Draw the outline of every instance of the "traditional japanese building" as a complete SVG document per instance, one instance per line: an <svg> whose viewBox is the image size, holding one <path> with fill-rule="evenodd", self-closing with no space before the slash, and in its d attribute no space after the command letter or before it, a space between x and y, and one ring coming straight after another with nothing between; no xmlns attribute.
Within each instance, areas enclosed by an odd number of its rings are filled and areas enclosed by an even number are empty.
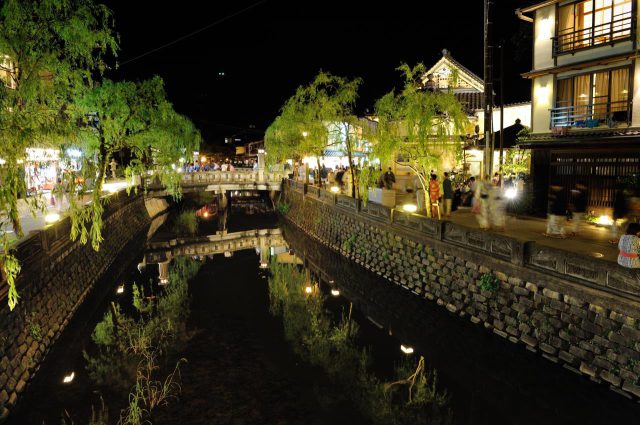
<svg viewBox="0 0 640 425"><path fill-rule="evenodd" d="M454 59L449 51L444 48L441 58L430 68L426 71L423 77L423 86L438 90L452 90L465 109L470 123L467 134L461 136L466 139L463 164L456 163L455 157L446 162L444 171L461 170L466 166L466 175L480 177L484 166L484 114L483 110L484 94L484 80ZM531 126L531 102L523 102L504 106L504 124L505 130L504 149L509 149L515 147L517 132L506 130ZM494 105L493 116L493 131L497 133L500 129L500 108ZM499 170L499 137L496 136L494 146L494 172ZM409 170L405 167L395 165L395 172L401 176L409 174Z"/></svg>
<svg viewBox="0 0 640 425"><path fill-rule="evenodd" d="M520 18L533 24L533 69L523 76L532 80L531 135L520 146L532 150L532 174L534 182L535 205L545 208L549 182L560 182L567 192L580 180L590 187L589 206L596 211L612 210L616 182L640 171L640 62L637 57L638 52L636 26L639 0L593 0L571 1L549 0L515 11Z"/></svg>

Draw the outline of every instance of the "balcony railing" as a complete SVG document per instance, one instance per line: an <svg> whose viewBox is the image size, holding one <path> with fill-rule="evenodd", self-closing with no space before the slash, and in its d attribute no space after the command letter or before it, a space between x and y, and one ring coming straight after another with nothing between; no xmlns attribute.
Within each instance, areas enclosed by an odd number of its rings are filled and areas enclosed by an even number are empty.
<svg viewBox="0 0 640 425"><path fill-rule="evenodd" d="M558 32L558 36L552 38L553 42L553 55L555 56L576 51L582 49L632 38L634 31L631 11L614 16L611 22L577 30L572 27Z"/></svg>
<svg viewBox="0 0 640 425"><path fill-rule="evenodd" d="M551 114L551 127L563 127L594 128L603 125L614 126L618 123L623 123L630 124L630 120L631 100L623 100L621 101L592 103L592 104L562 106L562 102L558 102L558 106L550 110Z"/></svg>

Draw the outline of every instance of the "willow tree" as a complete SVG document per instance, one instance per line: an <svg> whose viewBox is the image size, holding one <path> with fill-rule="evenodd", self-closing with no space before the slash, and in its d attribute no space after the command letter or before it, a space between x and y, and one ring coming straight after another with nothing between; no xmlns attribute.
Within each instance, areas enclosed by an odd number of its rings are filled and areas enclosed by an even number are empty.
<svg viewBox="0 0 640 425"><path fill-rule="evenodd" d="M75 173L68 173L66 177L71 201L70 215L72 220L72 239L80 238L81 243L85 243L90 239L94 249L98 250L102 240L101 229L103 206L103 185L110 157L116 152L126 149L132 153L133 159L127 166L127 175L141 174L151 168L171 194L176 198L180 196L179 175L174 169L181 158L190 157L200 143L200 134L191 121L176 112L167 100L163 81L159 76L140 82L115 82L105 80L86 93L74 104L73 109L81 129L78 141L87 157L95 159L91 162L85 161L80 180ZM86 208L77 201L88 189L92 189L92 202ZM76 181L83 181L82 185L76 189ZM71 195L77 192L78 196Z"/></svg>
<svg viewBox="0 0 640 425"><path fill-rule="evenodd" d="M448 156L454 157L456 151L460 149L459 135L464 134L468 121L463 108L451 90L443 91L427 91L422 84L426 68L420 63L413 67L403 63L398 69L403 74L405 81L404 86L399 93L389 92L375 103L375 112L378 122L373 151L373 155L388 163L394 161L408 167L418 178L424 193L428 194L428 180L432 170L442 170L443 160Z"/></svg>
<svg viewBox="0 0 640 425"><path fill-rule="evenodd" d="M3 164L0 168L0 216L7 216L6 222L0 222L0 228L11 226L19 238L23 235L18 206L18 196L26 191L26 184L21 171L27 147L40 146L59 147L74 131L67 110L69 101L90 85L94 77L105 69L105 58L117 54L117 41L113 29L112 13L107 7L89 0L4 0L0 8L0 154ZM10 254L10 240L4 231L1 236L0 261L9 286L8 306L13 309L17 301L14 283L19 267L17 260ZM36 197L28 204L33 212L38 208Z"/></svg>
<svg viewBox="0 0 640 425"><path fill-rule="evenodd" d="M280 114L269 127L265 135L265 145L270 163L280 162L290 158L300 158L307 155L316 157L319 171L321 167L320 158L328 147L338 147L345 150L351 165L355 146L354 133L351 129L352 124L358 120L353 112L362 80L358 78L352 80L321 71L310 84L298 87L295 94L285 102ZM351 166L352 182L356 183L356 176Z"/></svg>

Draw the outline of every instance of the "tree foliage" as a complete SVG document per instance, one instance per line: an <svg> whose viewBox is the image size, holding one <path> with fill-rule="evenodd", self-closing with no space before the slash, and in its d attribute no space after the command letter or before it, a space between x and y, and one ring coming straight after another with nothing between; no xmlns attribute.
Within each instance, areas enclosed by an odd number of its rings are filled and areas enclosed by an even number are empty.
<svg viewBox="0 0 640 425"><path fill-rule="evenodd" d="M413 67L403 63L398 69L403 75L405 80L404 86L400 92L391 91L377 101L375 107L378 124L372 155L376 156L384 163L396 161L408 166L419 179L422 187L426 191L429 176L432 170L440 170L444 159L448 156L455 157L455 152L461 148L456 136L464 133L468 118L461 105L451 91L441 91L431 92L423 89L421 81L426 71L425 66L420 63Z"/></svg>
<svg viewBox="0 0 640 425"><path fill-rule="evenodd" d="M280 114L268 128L265 135L265 145L270 163L276 163L292 158L300 158L304 156L315 156L318 160L318 169L320 169L319 158L323 156L326 147L332 147L344 151L352 164L353 152L361 142L357 128L358 119L354 112L355 103L358 97L358 90L363 81L359 78L349 79L321 71L309 85L299 87L294 95L285 102ZM356 177L352 169L352 181L356 182Z"/></svg>
<svg viewBox="0 0 640 425"><path fill-rule="evenodd" d="M18 196L27 191L20 164L24 161L26 148L40 145L54 147L58 146L73 133L73 126L66 111L71 99L89 87L95 76L99 76L105 68L105 58L116 54L118 46L113 27L112 13L106 6L87 0L40 0L36 1L4 0L0 9L0 152L3 164L0 168L0 216L8 217L0 223L0 227L11 226L19 238L23 235L18 208ZM9 305L12 309L18 300L13 281L20 267L10 251L10 240L5 232L1 238L0 260L9 285ZM33 212L41 207L36 197L28 204Z"/></svg>
<svg viewBox="0 0 640 425"><path fill-rule="evenodd" d="M0 229L13 228L18 238L23 236L18 199L27 192L22 163L26 160L26 148L39 146L62 149L69 145L81 147L85 155L80 172L65 174L66 181L56 189L68 191L72 226L71 237L85 243L90 240L94 249L98 249L102 240L103 184L109 159L114 153L123 150L130 152L133 159L127 166L127 176L138 174L152 168L171 194L180 197L179 178L172 166L199 146L200 136L192 122L178 113L167 100L162 80L158 76L142 82L115 82L102 78L109 60L115 58L118 50L118 40L114 30L112 12L105 6L89 0L5 0L0 8L0 150ZM21 267L10 250L12 242L6 232L0 232L0 262L4 277L9 285L9 305L13 310L18 298L14 282ZM26 198L31 213L44 209L41 197ZM92 201L85 207L86 196L90 196Z"/></svg>

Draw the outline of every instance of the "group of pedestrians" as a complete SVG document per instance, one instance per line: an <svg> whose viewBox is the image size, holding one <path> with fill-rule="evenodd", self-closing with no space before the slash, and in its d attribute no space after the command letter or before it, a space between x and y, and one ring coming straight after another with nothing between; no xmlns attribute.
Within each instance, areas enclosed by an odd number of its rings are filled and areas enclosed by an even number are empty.
<svg viewBox="0 0 640 425"><path fill-rule="evenodd" d="M547 216L547 226L545 236L557 238L565 238L568 236L574 236L580 232L584 217L587 212L588 200L588 186L583 182L577 182L574 187L568 191L558 182L553 182L549 188Z"/></svg>
<svg viewBox="0 0 640 425"><path fill-rule="evenodd" d="M188 163L183 166L182 171L185 173L214 171L236 171L237 168L250 169L256 170L258 167L257 161L253 160L234 160L232 161L227 159L219 162L215 161L202 163L195 161L192 163Z"/></svg>

